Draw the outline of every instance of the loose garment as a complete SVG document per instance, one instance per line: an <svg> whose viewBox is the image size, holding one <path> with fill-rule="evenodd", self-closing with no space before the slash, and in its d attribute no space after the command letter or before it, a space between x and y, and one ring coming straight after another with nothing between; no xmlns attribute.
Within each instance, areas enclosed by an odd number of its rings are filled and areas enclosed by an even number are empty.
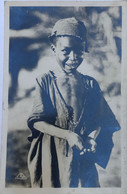
<svg viewBox="0 0 127 194"><path fill-rule="evenodd" d="M36 92L33 109L31 114L28 120L28 125L31 130L32 134L28 139L31 143L31 147L29 151L28 160L28 166L30 174L32 187L99 187L98 173L96 169L95 164L96 163L102 167L106 168L110 155L111 151L113 147L112 137L112 133L120 129L119 124L104 98L101 91L99 86L96 80L91 77L85 75L81 75L84 85L85 90L84 97L84 102L82 106L81 114L77 123L73 122L73 107L68 106L65 101L58 87L56 80L57 78L53 72L49 71L50 72L36 79ZM50 124L61 128L66 130L70 130L76 133L85 141L91 132L95 130L99 127L101 127L101 130L96 140L97 144L97 148L96 153L85 153L81 156L80 153L75 147L71 148L68 143L67 140L42 133L34 128L34 123L40 121L44 121Z"/></svg>

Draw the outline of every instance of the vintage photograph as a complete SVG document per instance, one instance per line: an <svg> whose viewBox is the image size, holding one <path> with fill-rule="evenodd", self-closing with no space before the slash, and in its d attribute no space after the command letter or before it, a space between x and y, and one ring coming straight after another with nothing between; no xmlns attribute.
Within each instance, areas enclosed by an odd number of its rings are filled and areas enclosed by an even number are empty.
<svg viewBox="0 0 127 194"><path fill-rule="evenodd" d="M9 37L7 73L8 107L8 115L6 145L6 153L5 188L109 188L121 188L121 82L122 34L122 6L118 5L98 6L77 5L61 6L49 5L33 6L26 4L18 6L9 6L8 39Z"/></svg>

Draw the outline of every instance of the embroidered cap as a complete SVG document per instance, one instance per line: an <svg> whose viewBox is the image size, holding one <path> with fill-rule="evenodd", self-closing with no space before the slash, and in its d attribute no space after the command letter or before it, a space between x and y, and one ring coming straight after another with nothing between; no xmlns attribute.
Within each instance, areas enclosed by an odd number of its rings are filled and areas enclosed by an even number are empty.
<svg viewBox="0 0 127 194"><path fill-rule="evenodd" d="M49 35L49 39L51 43L55 37L64 36L73 36L78 38L82 40L82 41L86 41L86 32L87 34L86 28L83 22L80 21L73 17L72 18L68 18L62 19L57 21L52 30L52 33L50 37Z"/></svg>

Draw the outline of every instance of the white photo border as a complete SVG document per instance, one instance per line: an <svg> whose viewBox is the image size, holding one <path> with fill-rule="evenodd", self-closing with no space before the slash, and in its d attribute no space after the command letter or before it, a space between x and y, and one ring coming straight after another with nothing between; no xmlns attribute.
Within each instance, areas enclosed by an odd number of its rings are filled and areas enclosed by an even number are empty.
<svg viewBox="0 0 127 194"><path fill-rule="evenodd" d="M2 109L3 113L2 128L2 135L1 158L1 164L0 169L1 175L0 180L1 186L0 190L2 194L18 194L22 193L27 194L31 193L31 194L35 193L40 194L41 193L47 194L51 193L72 194L70 193L76 194L80 193L81 194L83 193L92 194L93 192L97 194L126 194L127 188L126 184L127 182L127 126L127 88L127 75L126 77L127 69L127 64L126 66L127 56L126 52L127 44L127 25L126 21L127 15L127 2L125 1L102 1L104 2L98 1L89 2L85 1L83 2L75 1L71 2L61 1L62 2L54 1L50 1L45 2L39 1L23 1L19 2L19 1L12 2L6 1L5 4L4 17L5 31L4 29L5 34L4 41L4 73L3 78L4 76L3 91L3 105ZM71 5L76 6L122 6L122 60L121 83L122 92L121 103L121 124L122 128L121 137L121 158L122 174L121 172L122 183L121 188L84 188L69 188L65 189L63 188L55 189L45 188L41 189L25 188L5 188L5 184L6 154L7 150L6 146L7 142L8 117L8 79L7 75L8 71L8 65L7 67L9 56L9 7L12 6L68 6L73 6Z"/></svg>

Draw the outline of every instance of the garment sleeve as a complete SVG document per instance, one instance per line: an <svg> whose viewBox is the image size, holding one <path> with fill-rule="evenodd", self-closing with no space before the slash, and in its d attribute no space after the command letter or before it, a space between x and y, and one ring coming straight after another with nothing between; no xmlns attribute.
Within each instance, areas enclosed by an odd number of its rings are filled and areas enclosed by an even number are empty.
<svg viewBox="0 0 127 194"><path fill-rule="evenodd" d="M98 136L96 140L97 144L97 151L95 156L96 160L96 163L100 165L101 167L106 168L107 165L109 160L112 149L114 145L112 139L114 131L115 132L119 130L120 128L120 126L113 113L103 96L102 95L100 103L99 112L97 116L101 119L99 119L99 124L101 128L100 134Z"/></svg>
<svg viewBox="0 0 127 194"><path fill-rule="evenodd" d="M95 129L96 127L100 127L101 129L99 134L96 140L97 144L97 146L96 153L92 155L93 154L89 154L89 158L94 160L94 162L101 166L101 167L106 168L107 165L109 160L112 149L114 145L112 139L113 133L119 130L120 130L120 126L115 116L105 99L97 82L96 83L95 81L93 90L91 92L91 100L90 104L94 104L91 108L92 111L91 116L89 114L91 120L91 124L88 125L92 128L90 129Z"/></svg>
<svg viewBox="0 0 127 194"><path fill-rule="evenodd" d="M36 81L36 88L35 93L33 106L32 111L27 121L28 126L31 130L32 132L32 136L27 138L30 141L32 141L32 139L37 137L37 136L41 133L34 128L34 123L40 121L45 121L51 124L54 122L55 118L55 114L50 97L49 95L48 86L49 85L48 80L41 78L37 78Z"/></svg>

